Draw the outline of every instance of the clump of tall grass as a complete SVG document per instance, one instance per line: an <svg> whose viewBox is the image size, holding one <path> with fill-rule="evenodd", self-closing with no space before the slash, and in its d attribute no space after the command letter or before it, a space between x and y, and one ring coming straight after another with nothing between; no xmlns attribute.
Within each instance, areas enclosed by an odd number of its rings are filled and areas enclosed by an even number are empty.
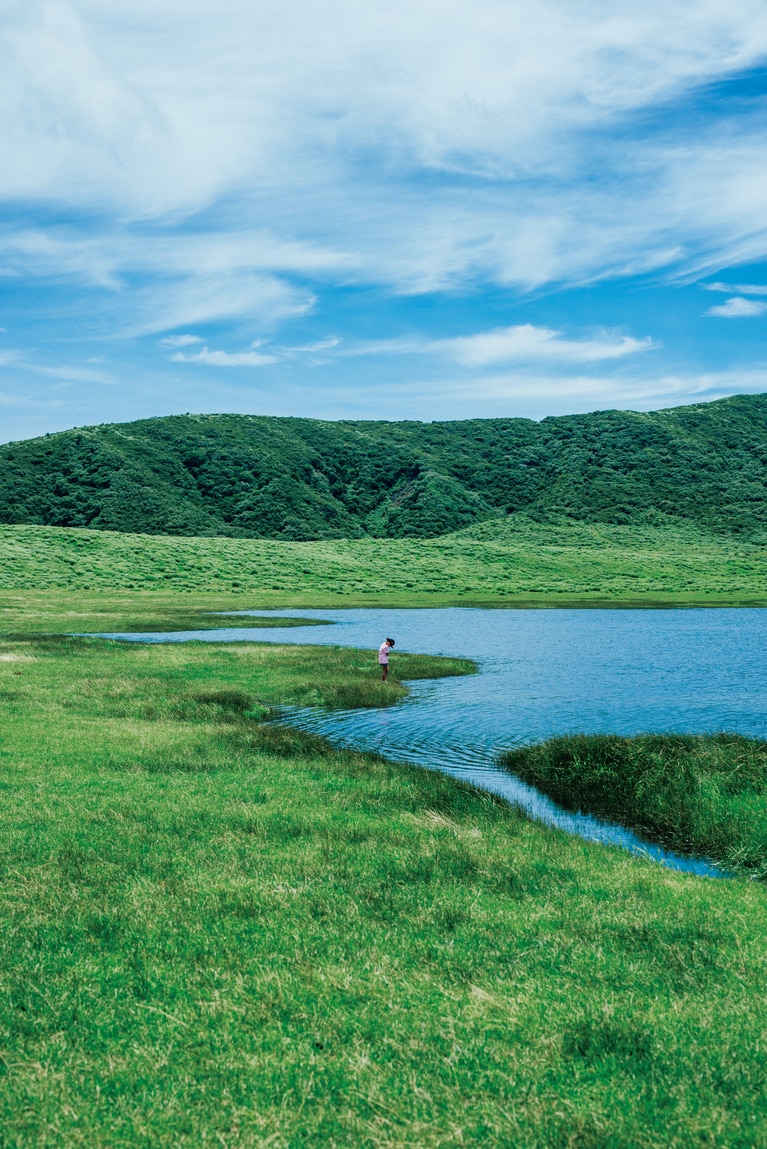
<svg viewBox="0 0 767 1149"><path fill-rule="evenodd" d="M611 735L567 735L504 753L503 766L569 809L577 809L622 822L674 849L701 854L767 880L767 742L725 733L708 735L646 734L630 737Z"/></svg>

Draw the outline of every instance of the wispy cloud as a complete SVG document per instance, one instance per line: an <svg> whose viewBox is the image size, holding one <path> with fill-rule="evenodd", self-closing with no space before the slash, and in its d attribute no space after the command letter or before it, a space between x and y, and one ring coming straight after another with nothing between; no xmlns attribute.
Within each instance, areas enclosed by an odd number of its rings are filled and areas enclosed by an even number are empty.
<svg viewBox="0 0 767 1149"><path fill-rule="evenodd" d="M439 341L431 346L467 366L479 367L517 360L556 360L564 362L589 362L616 359L653 349L654 345L650 338L639 340L632 337L604 335L598 338L572 339L564 338L557 330L525 324L495 330L467 337Z"/></svg>
<svg viewBox="0 0 767 1149"><path fill-rule="evenodd" d="M767 294L767 286L754 284L730 284L723 282L701 283L702 287L706 290L730 294L763 296Z"/></svg>
<svg viewBox="0 0 767 1149"><path fill-rule="evenodd" d="M110 385L118 383L119 379L114 373L82 364L42 364L32 361L27 361L24 366L31 374L42 376L70 384L87 384Z"/></svg>
<svg viewBox="0 0 767 1149"><path fill-rule="evenodd" d="M169 336L158 341L159 346L166 349L174 349L202 343L203 341L200 336L192 334L178 334L180 335Z"/></svg>
<svg viewBox="0 0 767 1149"><path fill-rule="evenodd" d="M650 338L638 339L623 335L603 334L597 337L567 338L554 329L523 324L460 337L432 340L394 340L348 345L341 353L349 356L390 354L405 355L429 355L448 359L468 367L481 368L503 363L554 361L565 363L590 362L612 360L654 349L656 345Z"/></svg>
<svg viewBox="0 0 767 1149"><path fill-rule="evenodd" d="M629 336L606 333L582 338L567 338L554 329L526 324L496 329L467 336L433 340L417 339L346 343L335 336L303 346L285 346L270 343L268 352L260 352L263 341L255 341L248 351L231 353L205 347L191 354L176 350L171 359L175 362L200 363L217 366L261 366L277 363L296 356L336 355L345 358L377 356L431 356L435 361L448 360L463 367L482 369L502 364L544 362L567 364L614 360L658 348L651 338L639 339ZM157 342L159 346L170 350L202 343L200 336L187 334L168 337Z"/></svg>
<svg viewBox="0 0 767 1149"><path fill-rule="evenodd" d="M729 319L760 315L767 288L747 282L754 272L733 270L767 258L767 103L739 90L739 79L767 60L767 8L757 0L650 0L632 8L622 0L477 0L471 9L455 0L294 2L238 0L0 0L0 203L0 269L18 346L50 341L46 362L71 374L108 340L117 341L126 380L147 368L147 339L155 340L149 389L164 409L188 406L188 391L199 383L199 406L251 400L256 376L222 369L274 367L258 378L282 381L260 401L322 411L331 371L352 375L366 356L361 388L398 370L417 389L419 373L452 381L468 403L495 378L551 381L550 401L577 393L632 402L625 379L643 359L674 396L672 365L691 378L701 334L724 345L738 325L709 323L695 304L697 329L683 346L687 324L670 325L661 307L635 313L618 280L638 288L710 278L723 300L707 314ZM650 329L638 315L654 314L658 333L651 339L624 333ZM376 383L377 415L388 415L384 387ZM424 381L424 403L440 403ZM572 301L587 286L588 308Z"/></svg>
<svg viewBox="0 0 767 1149"><path fill-rule="evenodd" d="M552 373L524 370L489 372L471 380L471 395L475 410L488 414L497 414L508 410L511 405L516 412L538 418L549 409L573 412L615 407L642 410L664 408L686 403L713 401L734 393L757 393L767 390L767 365L747 371L657 373L653 372L626 372L615 378L589 372ZM387 398L402 410L403 417L413 409L411 395L416 392L419 403L439 404L440 418L460 417L466 394L466 379L441 378L437 381L415 377L387 387Z"/></svg>
<svg viewBox="0 0 767 1149"><path fill-rule="evenodd" d="M256 341L248 351L232 353L220 350L211 350L206 346L194 353L185 353L177 351L170 357L173 362L193 363L219 367L261 367L270 365L278 362L277 356L257 350L262 342ZM185 344L191 340L196 343L200 341L194 337L186 337ZM171 340L165 340L164 343L172 345Z"/></svg>
<svg viewBox="0 0 767 1149"><path fill-rule="evenodd" d="M753 0L736 0L722 11L705 0L650 0L635 12L614 0L571 5L565 0L478 0L471 21L462 5L394 0L383 11L365 0L351 7L346 0L302 9L298 23L292 4L233 0L189 6L177 0L153 6L144 0L33 0L8 7L0 40L0 94L17 113L0 125L0 195L114 214L114 236L131 254L118 262L158 268L172 243L166 235L131 234L129 221L178 220L221 204L208 263L197 264L202 276L236 274L255 265L248 237L269 219L273 260L305 274L314 251L315 273L358 276L402 290L429 290L480 277L523 286L722 258L767 228L763 113L739 108L723 129L716 117L699 119L692 153L686 120L659 114L686 93L760 63L767 52L767 10ZM197 226L190 236L188 277L201 242ZM430 181L426 196L410 183L426 175ZM177 242L171 264L183 263L183 245ZM459 194L468 180L475 194Z"/></svg>
<svg viewBox="0 0 767 1149"><path fill-rule="evenodd" d="M44 362L32 352L24 352L18 349L0 350L0 366L14 366L21 370L24 376L39 376L74 383L112 383L116 381L114 375L96 366L96 360L89 360L84 363L61 364Z"/></svg>
<svg viewBox="0 0 767 1149"><path fill-rule="evenodd" d="M759 316L767 312L767 303L760 302L736 296L729 299L721 305L711 307L704 313L709 316L732 319L754 317Z"/></svg>
<svg viewBox="0 0 767 1149"><path fill-rule="evenodd" d="M314 306L316 296L305 288L297 287L274 276L238 274L189 277L168 281L159 276L136 290L130 324L122 328L121 334L149 335L207 323L247 316L252 323L271 324L308 313Z"/></svg>
<svg viewBox="0 0 767 1149"><path fill-rule="evenodd" d="M333 350L341 344L342 340L337 337L331 337L303 346L292 346L281 348L285 354L316 354Z"/></svg>

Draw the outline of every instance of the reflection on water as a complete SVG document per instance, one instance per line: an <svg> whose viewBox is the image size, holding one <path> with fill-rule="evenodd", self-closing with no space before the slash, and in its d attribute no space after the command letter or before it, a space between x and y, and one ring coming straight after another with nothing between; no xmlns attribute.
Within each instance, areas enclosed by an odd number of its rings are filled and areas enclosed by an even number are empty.
<svg viewBox="0 0 767 1149"><path fill-rule="evenodd" d="M330 619L333 625L259 630L226 627L216 631L110 636L147 641L251 641L368 647L372 661L383 636L393 635L397 642L391 665L396 666L396 650L469 657L480 666L477 676L412 683L409 699L397 706L380 710L325 711L284 709L281 720L321 734L342 745L375 750L388 756L444 772L502 796L548 825L645 853L673 867L704 874L721 873L708 863L677 857L638 840L632 833L588 816L570 814L495 765L499 750L569 732L634 734L640 731L708 732L726 730L762 737L767 736L767 609L622 610L540 610L447 608L404 610L290 611L293 616ZM285 611L249 613L279 615Z"/></svg>

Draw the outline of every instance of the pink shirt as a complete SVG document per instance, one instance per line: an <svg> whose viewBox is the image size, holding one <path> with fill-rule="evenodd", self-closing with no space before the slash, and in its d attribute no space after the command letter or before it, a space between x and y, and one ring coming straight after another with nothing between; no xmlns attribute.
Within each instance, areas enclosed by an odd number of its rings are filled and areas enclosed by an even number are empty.
<svg viewBox="0 0 767 1149"><path fill-rule="evenodd" d="M378 658L379 664L383 665L388 664L388 656L390 648L386 642L383 642L379 649L379 653Z"/></svg>

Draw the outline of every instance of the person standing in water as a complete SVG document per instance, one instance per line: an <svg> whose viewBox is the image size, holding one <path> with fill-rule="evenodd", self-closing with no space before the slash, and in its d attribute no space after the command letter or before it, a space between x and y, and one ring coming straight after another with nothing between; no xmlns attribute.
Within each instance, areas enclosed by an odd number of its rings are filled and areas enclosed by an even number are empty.
<svg viewBox="0 0 767 1149"><path fill-rule="evenodd" d="M381 645L379 649L378 660L382 670L382 681L385 682L387 681L389 667L388 662L389 651L395 644L395 639L387 637Z"/></svg>

